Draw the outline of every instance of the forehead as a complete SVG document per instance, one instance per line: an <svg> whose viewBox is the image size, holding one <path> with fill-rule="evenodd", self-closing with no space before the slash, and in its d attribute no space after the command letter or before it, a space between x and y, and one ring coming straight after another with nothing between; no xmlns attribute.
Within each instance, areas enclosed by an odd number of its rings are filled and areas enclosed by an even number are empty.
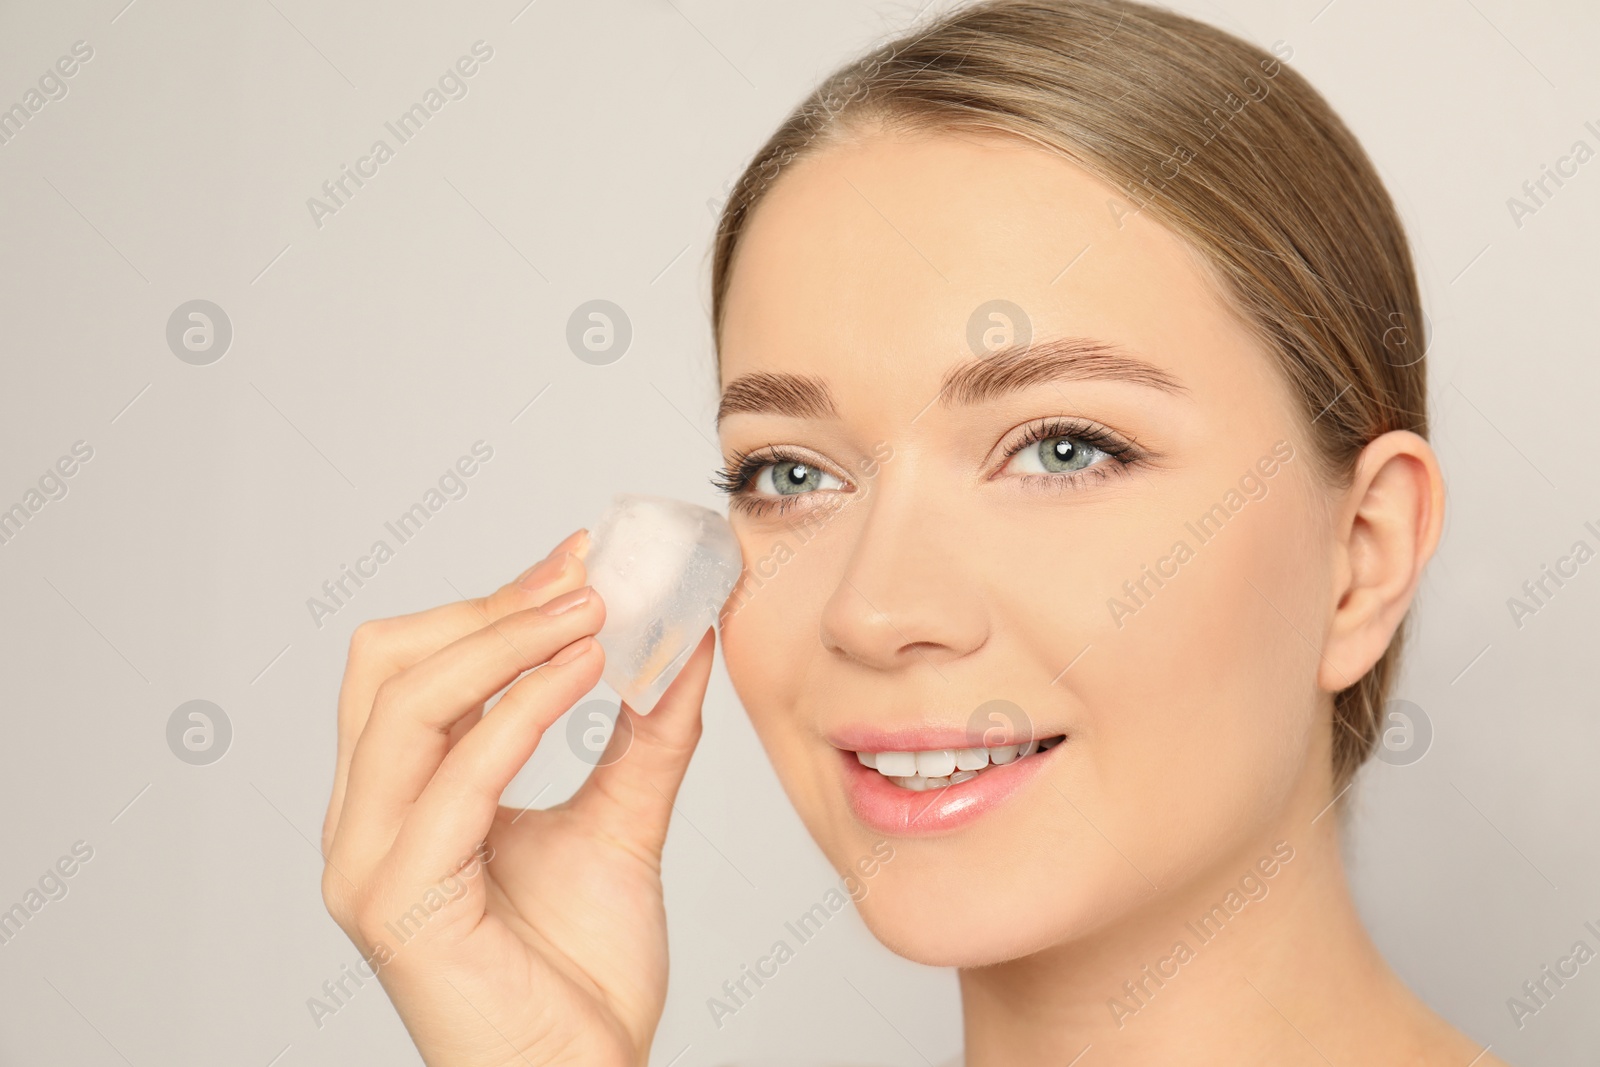
<svg viewBox="0 0 1600 1067"><path fill-rule="evenodd" d="M722 381L757 372L800 372L869 388L935 380L956 364L973 360L974 317L1002 300L1023 310L1035 335L1094 337L1127 345L1189 381L1247 356L1253 342L1196 251L1120 192L1058 154L1010 135L983 133L871 133L802 156L772 183L745 226L726 294L721 343Z"/></svg>

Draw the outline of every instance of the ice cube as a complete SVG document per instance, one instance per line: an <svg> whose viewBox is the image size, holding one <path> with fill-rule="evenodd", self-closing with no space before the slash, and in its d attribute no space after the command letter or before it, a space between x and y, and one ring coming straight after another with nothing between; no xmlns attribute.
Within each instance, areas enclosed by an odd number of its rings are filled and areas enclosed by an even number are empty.
<svg viewBox="0 0 1600 1067"><path fill-rule="evenodd" d="M648 714L694 650L706 629L713 625L743 571L740 547L731 527L722 516L706 508L667 498L625 494L617 496L592 530L591 547L585 558L589 583L605 601L606 620L597 637L607 656L603 678L637 714Z"/></svg>

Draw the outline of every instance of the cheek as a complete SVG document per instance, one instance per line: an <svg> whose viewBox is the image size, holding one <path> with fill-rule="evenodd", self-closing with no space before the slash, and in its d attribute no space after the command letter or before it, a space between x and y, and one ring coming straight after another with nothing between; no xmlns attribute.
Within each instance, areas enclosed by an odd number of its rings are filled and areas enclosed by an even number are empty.
<svg viewBox="0 0 1600 1067"><path fill-rule="evenodd" d="M791 530L767 531L735 523L747 564L744 577L724 614L721 633L725 668L782 788L816 843L836 864L849 863L874 843L853 821L840 801L834 754L807 715L820 704L850 697L831 673L820 635L822 612L837 583L849 548L839 529L809 536Z"/></svg>
<svg viewBox="0 0 1600 1067"><path fill-rule="evenodd" d="M746 565L743 575L724 610L721 627L724 659L731 681L764 744L777 762L781 753L774 747L781 734L796 731L794 709L812 683L822 649L818 635L822 608L832 587L828 580L830 552L824 536L784 529L771 530L735 521Z"/></svg>
<svg viewBox="0 0 1600 1067"><path fill-rule="evenodd" d="M1090 646L1057 685L1073 715L1082 715L1082 764L1072 785L1105 813L1107 834L1144 858L1137 863L1159 882L1197 867L1234 839L1242 841L1277 817L1312 760L1325 756L1317 731L1321 704L1315 683L1326 596L1311 508L1287 480L1264 499L1248 502L1204 540L1188 515L1148 526L1161 534L1097 545L1103 565L1075 577L1099 596L1079 597L1079 611L1089 621L1070 652ZM1195 518L1212 502L1193 508Z"/></svg>

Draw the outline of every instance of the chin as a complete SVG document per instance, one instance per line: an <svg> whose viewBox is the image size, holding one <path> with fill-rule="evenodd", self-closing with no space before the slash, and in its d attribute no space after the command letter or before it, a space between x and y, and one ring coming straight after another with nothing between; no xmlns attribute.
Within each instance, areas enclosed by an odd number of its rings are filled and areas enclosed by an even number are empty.
<svg viewBox="0 0 1600 1067"><path fill-rule="evenodd" d="M1060 803L973 825L956 833L917 838L881 838L842 819L822 819L832 831L818 835L818 842L840 873L855 871L862 890L856 894L856 908L874 937L899 956L929 966L968 968L1002 963L1083 938L1126 917L1154 891L1092 830ZM876 845L881 858L870 877L860 877L857 858Z"/></svg>
<svg viewBox="0 0 1600 1067"><path fill-rule="evenodd" d="M879 889L856 906L873 937L897 955L925 966L971 968L1000 963L1034 953L1054 943L1051 924L1039 923L1040 916L1019 916L992 892L973 891L954 905L943 893L919 891L910 884L903 889Z"/></svg>

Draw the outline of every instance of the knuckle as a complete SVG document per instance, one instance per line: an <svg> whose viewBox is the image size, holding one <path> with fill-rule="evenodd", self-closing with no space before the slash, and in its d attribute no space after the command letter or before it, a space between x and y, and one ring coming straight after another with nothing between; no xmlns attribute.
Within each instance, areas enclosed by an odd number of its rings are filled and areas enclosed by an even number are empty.
<svg viewBox="0 0 1600 1067"><path fill-rule="evenodd" d="M355 935L358 939L360 945L364 947L376 944L384 939L386 920L378 908L369 903L357 908L353 921Z"/></svg>
<svg viewBox="0 0 1600 1067"><path fill-rule="evenodd" d="M327 911L341 927L347 930L351 929L353 918L353 889L330 863L324 866L321 879L321 894Z"/></svg>
<svg viewBox="0 0 1600 1067"><path fill-rule="evenodd" d="M349 659L353 661L369 661L382 655L382 650L388 646L392 629L392 619L371 619L359 623L352 632L349 645Z"/></svg>
<svg viewBox="0 0 1600 1067"><path fill-rule="evenodd" d="M366 910L357 914L354 919L352 935L359 945L364 946L370 944L380 936L379 925L370 910Z"/></svg>
<svg viewBox="0 0 1600 1067"><path fill-rule="evenodd" d="M409 686L405 673L389 676L380 683L374 692L371 715L372 718L385 717L404 704Z"/></svg>

